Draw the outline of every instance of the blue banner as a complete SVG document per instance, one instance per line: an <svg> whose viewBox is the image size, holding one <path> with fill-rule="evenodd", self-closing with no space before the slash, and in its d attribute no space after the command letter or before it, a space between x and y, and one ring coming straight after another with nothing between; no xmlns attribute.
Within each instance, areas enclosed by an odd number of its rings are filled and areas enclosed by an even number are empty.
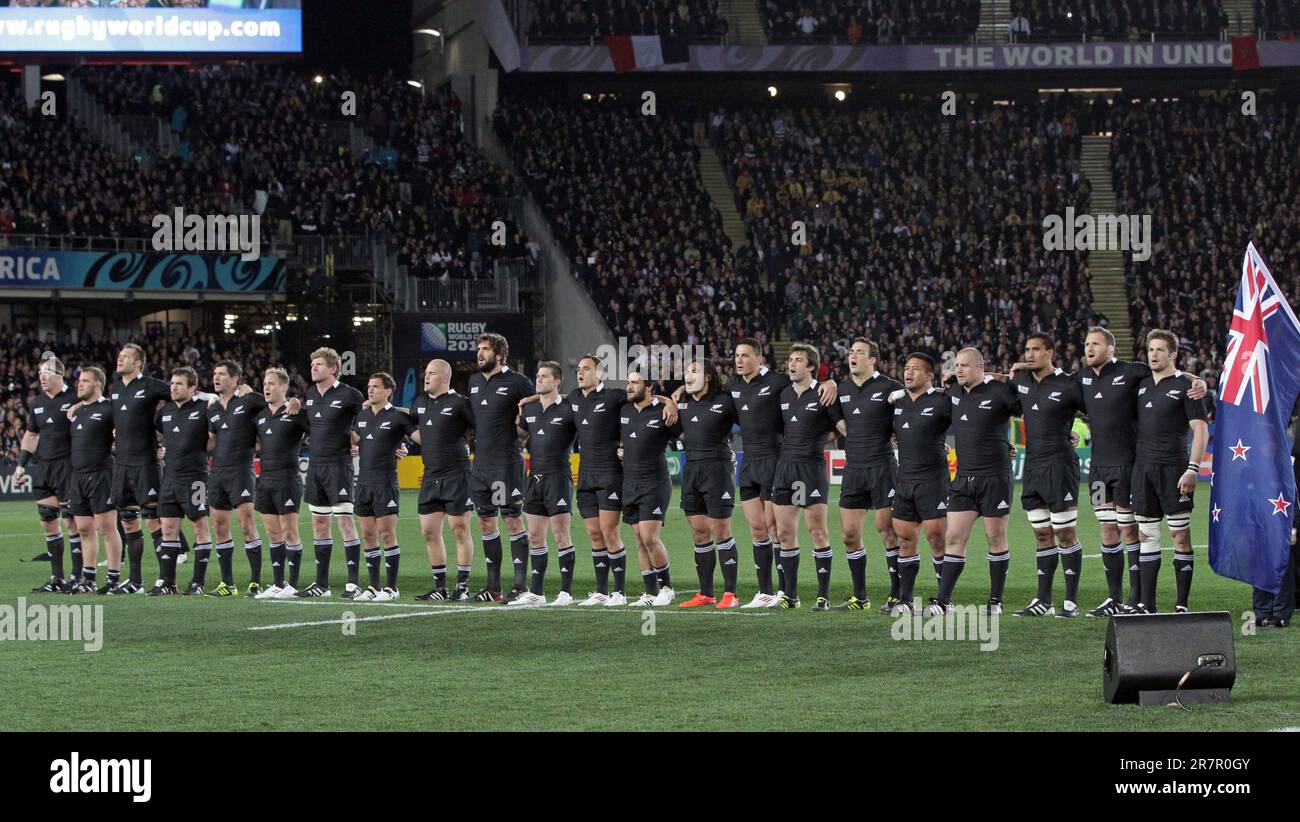
<svg viewBox="0 0 1300 822"><path fill-rule="evenodd" d="M1286 433L1291 410L1300 391L1300 323L1253 244L1248 246L1230 329L1217 407L1210 502L1209 556L1212 569L1219 574L1277 594L1288 566L1292 520L1295 514L1296 488Z"/></svg>
<svg viewBox="0 0 1300 822"><path fill-rule="evenodd" d="M0 8L0 53L15 54L33 53L142 54L163 53L206 54L252 53L269 54L302 53L302 9L188 8L181 9L9 7Z"/></svg>
<svg viewBox="0 0 1300 822"><path fill-rule="evenodd" d="M284 292L286 264L280 257L264 257L250 261L241 261L240 256L120 252L18 251L0 251L0 286L22 286L39 288L80 289L100 288L146 290L246 292Z"/></svg>

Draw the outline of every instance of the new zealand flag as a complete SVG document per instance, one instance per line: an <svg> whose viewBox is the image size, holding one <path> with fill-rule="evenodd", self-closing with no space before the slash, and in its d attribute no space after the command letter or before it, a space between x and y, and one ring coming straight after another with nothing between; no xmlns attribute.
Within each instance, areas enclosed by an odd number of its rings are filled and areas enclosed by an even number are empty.
<svg viewBox="0 0 1300 822"><path fill-rule="evenodd" d="M1212 459L1209 557L1214 572L1277 593L1287 566L1297 489L1286 434L1291 410L1300 391L1300 323L1252 242L1247 249L1231 325L1216 413Z"/></svg>

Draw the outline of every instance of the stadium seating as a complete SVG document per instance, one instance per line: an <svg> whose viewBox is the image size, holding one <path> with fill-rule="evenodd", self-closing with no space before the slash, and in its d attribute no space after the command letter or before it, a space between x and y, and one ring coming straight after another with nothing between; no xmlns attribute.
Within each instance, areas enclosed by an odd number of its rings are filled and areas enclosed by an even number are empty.
<svg viewBox="0 0 1300 822"><path fill-rule="evenodd" d="M1138 347L1146 331L1158 326L1180 335L1185 352L1180 367L1213 378L1220 366L1239 281L1245 243L1253 240L1286 293L1294 295L1300 279L1300 170L1295 162L1295 147L1300 136L1300 112L1294 102L1271 99L1256 116L1242 115L1240 98L1229 94L1221 99L1193 96L1174 101L1118 101L1108 123L1115 132L1112 163L1118 211L1151 214L1156 243L1150 262L1128 263L1127 276L1134 287L1131 303L1131 324Z"/></svg>
<svg viewBox="0 0 1300 822"><path fill-rule="evenodd" d="M494 198L512 194L518 183L463 137L459 100L449 92L423 94L392 75L379 78L354 77L344 71L318 76L296 67L243 64L201 68L131 66L95 69L84 74L97 98L111 114L134 115L152 113L180 125L189 170L228 186L235 203L250 206L259 190L267 193L266 219L291 221L293 234L368 235L397 245L414 276L472 277L489 270L483 257L520 256L522 239L512 234L510 248L493 247L485 241L495 214ZM375 147L361 156L354 156L340 130L350 121L363 128ZM356 116L350 120L341 110L344 92L356 93Z"/></svg>
<svg viewBox="0 0 1300 822"><path fill-rule="evenodd" d="M702 184L697 165L699 147L691 140L691 115L664 113L647 118L621 103L592 101L577 114L569 102L534 97L508 101L498 113L498 132L512 146L523 176L564 246L578 278L587 287L614 333L634 343L702 345L709 358L727 360L735 339L746 336L770 337L768 299L745 256L735 252L723 231L721 219Z"/></svg>
<svg viewBox="0 0 1300 822"><path fill-rule="evenodd" d="M531 39L554 41L569 40L584 41L609 35L684 35L699 39L715 39L726 33L726 21L720 16L719 0L602 0L530 0L526 32Z"/></svg>
<svg viewBox="0 0 1300 822"><path fill-rule="evenodd" d="M715 135L768 280L784 297L779 317L790 338L811 341L840 364L853 336L861 334L878 341L892 364L915 348L935 354L957 345L978 345L997 370L1017 360L1025 333L1047 329L1062 345L1057 351L1063 363L1074 362L1087 326L1094 322L1085 255L1045 253L1041 235L1042 217L1072 207L1087 209L1090 187L1079 171L1080 136L1095 114L1077 98L1060 98L1019 100L1014 106L977 102L973 117L947 118L929 101L850 108L758 108L729 112ZM789 242L796 220L806 227L806 244L796 251Z"/></svg>
<svg viewBox="0 0 1300 822"><path fill-rule="evenodd" d="M980 0L823 0L763 0L764 25L772 43L833 42L844 44L881 44L928 41L943 42L963 42L975 32L979 22Z"/></svg>
<svg viewBox="0 0 1300 822"><path fill-rule="evenodd" d="M1013 20L1020 18L1028 30L1028 37L1018 23L1010 27L1023 39L1078 39L1085 36L1092 39L1125 40L1145 39L1153 34L1162 39L1217 39L1230 21L1221 0L1181 0L1177 2L1132 2L1128 0L1011 0L1011 16Z"/></svg>

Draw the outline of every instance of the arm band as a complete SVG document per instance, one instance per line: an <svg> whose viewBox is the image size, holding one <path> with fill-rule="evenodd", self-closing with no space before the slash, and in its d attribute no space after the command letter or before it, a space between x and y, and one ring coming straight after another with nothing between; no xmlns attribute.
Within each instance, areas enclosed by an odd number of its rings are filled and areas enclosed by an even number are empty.
<svg viewBox="0 0 1300 822"><path fill-rule="evenodd" d="M17 461L18 466L26 468L32 457L32 452L20 449Z"/></svg>

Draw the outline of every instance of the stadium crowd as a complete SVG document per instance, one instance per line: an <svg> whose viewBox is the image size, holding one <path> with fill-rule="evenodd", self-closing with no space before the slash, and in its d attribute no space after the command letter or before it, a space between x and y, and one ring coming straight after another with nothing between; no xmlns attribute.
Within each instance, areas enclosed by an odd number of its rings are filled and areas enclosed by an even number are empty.
<svg viewBox="0 0 1300 822"><path fill-rule="evenodd" d="M698 171L699 146L692 141L692 117L662 113L649 118L617 102L589 102L579 117L568 103L532 97L508 100L497 113L497 132L512 148L525 179L571 259L575 276L584 284L615 334L646 345L702 345L707 357L726 363L736 339L753 335L766 344L772 337L776 295L755 279L752 255L733 249Z"/></svg>
<svg viewBox="0 0 1300 822"><path fill-rule="evenodd" d="M712 130L769 284L784 296L778 316L790 339L809 340L827 356L823 371L841 367L852 337L863 334L877 341L891 365L918 347L937 357L956 343L979 345L996 371L1019 359L1021 342L1030 331L1045 330L1059 341L1063 367L1075 362L1087 327L1105 319L1092 313L1086 255L1045 253L1041 239L1041 218L1071 205L1086 210L1091 189L1079 170L1080 136L1097 113L1076 98L1058 97L1041 103L1031 98L1006 107L978 101L970 118L946 118L929 102L844 108L762 108L714 113ZM796 220L806 226L805 244L797 250L790 244Z"/></svg>
<svg viewBox="0 0 1300 822"><path fill-rule="evenodd" d="M1300 136L1300 109L1294 100L1270 99L1255 116L1242 115L1240 98L1229 95L1218 98L1192 96L1165 103L1117 101L1107 124L1116 133L1112 149L1117 212L1152 215L1154 238L1152 259L1141 264L1127 258L1127 277L1134 288L1130 312L1135 341L1153 327L1175 329L1186 353L1179 366L1212 379L1220 367L1238 286L1246 241L1253 241L1285 292L1293 298L1300 280L1300 173L1295 162L1295 147Z"/></svg>
<svg viewBox="0 0 1300 822"><path fill-rule="evenodd" d="M68 383L73 384L81 366L96 365L111 368L124 342L136 342L146 353L145 375L169 381L171 368L188 365L197 371L202 389L211 391L212 368L222 359L233 358L243 363L249 384L260 391L260 375L265 368L278 362L279 355L270 342L212 334L136 334L124 339L101 333L67 330L60 337L49 331L42 339L33 328L0 326L0 405L3 409L3 420L0 426L0 464L10 464L17 458L19 443L27 422L27 411L40 389L38 371L42 355L51 351L64 362L68 370ZM296 365L288 369L292 388L300 397L308 385Z"/></svg>
<svg viewBox="0 0 1300 822"><path fill-rule="evenodd" d="M1266 31L1288 33L1293 36L1300 31L1300 6L1290 0L1254 0L1254 12L1255 28Z"/></svg>
<svg viewBox="0 0 1300 822"><path fill-rule="evenodd" d="M980 0L764 0L762 7L765 28L772 43L785 43L834 41L852 44L883 44L922 40L959 42L965 40L976 31L979 23Z"/></svg>
<svg viewBox="0 0 1300 822"><path fill-rule="evenodd" d="M425 95L393 75L360 78L343 70L318 76L297 67L251 64L192 68L132 66L93 69L82 75L105 108L113 114L165 117L181 142L180 158L163 162L178 181L183 167L190 179L196 170L236 205L255 208L267 219L288 221L295 235L366 235L396 245L415 276L474 277L489 269L488 258L518 253L524 239L512 231L510 249L490 246L490 223L499 217L495 199L516 193L518 182L464 138L460 101L447 87ZM353 118L375 145L359 157L350 150L346 127ZM342 112L346 92L355 93L355 119Z"/></svg>
<svg viewBox="0 0 1300 822"><path fill-rule="evenodd" d="M528 36L534 38L589 38L610 35L684 35L695 38L717 38L727 34L727 21L720 15L719 0L574 0L529 0L526 25Z"/></svg>
<svg viewBox="0 0 1300 822"><path fill-rule="evenodd" d="M1075 38L1085 36L1103 39L1139 39L1154 34L1192 38L1207 37L1216 38L1230 22L1221 0L1155 0L1140 2L1133 0L1011 0L1009 30L1023 39L1042 36Z"/></svg>

